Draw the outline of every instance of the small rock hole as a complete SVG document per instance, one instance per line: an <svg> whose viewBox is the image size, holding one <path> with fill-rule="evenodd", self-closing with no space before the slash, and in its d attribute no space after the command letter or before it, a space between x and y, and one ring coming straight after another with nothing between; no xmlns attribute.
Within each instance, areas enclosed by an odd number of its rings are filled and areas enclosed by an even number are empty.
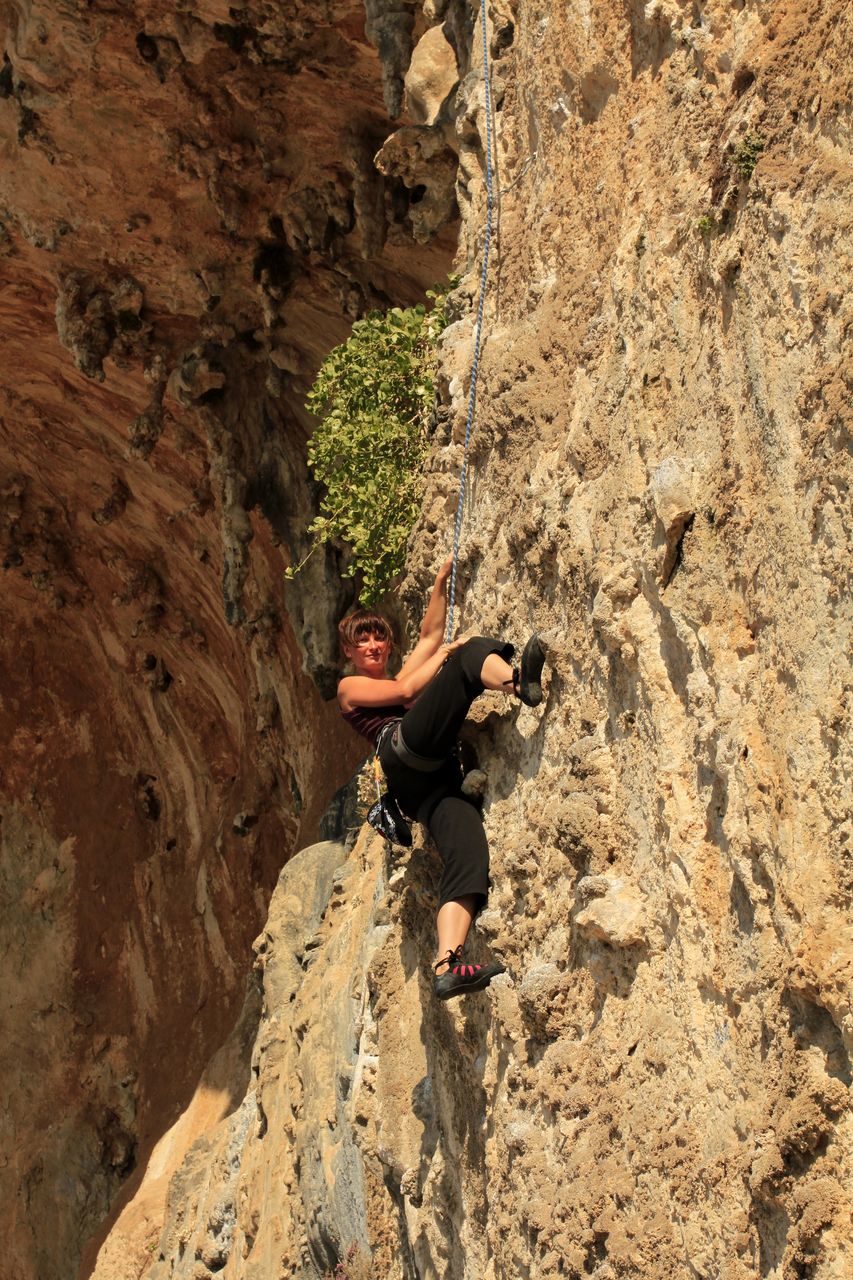
<svg viewBox="0 0 853 1280"><path fill-rule="evenodd" d="M512 45L514 38L515 30L514 23L507 19L497 32L492 42L492 54L496 57Z"/></svg>
<svg viewBox="0 0 853 1280"><path fill-rule="evenodd" d="M140 32L136 38L136 45L139 55L145 62L155 62L159 55L159 51L157 43L153 38L144 32Z"/></svg>
<svg viewBox="0 0 853 1280"><path fill-rule="evenodd" d="M213 33L216 40L227 45L233 52L241 53L248 40L256 35L254 28L244 25L232 25L221 23L214 23Z"/></svg>
<svg viewBox="0 0 853 1280"><path fill-rule="evenodd" d="M233 821L232 828L235 834L241 837L245 837L249 832L259 821L259 815L253 813L241 812L236 815Z"/></svg>
<svg viewBox="0 0 853 1280"><path fill-rule="evenodd" d="M732 84L732 90L736 97L742 96L746 91L755 81L755 74L748 68L741 68L735 74Z"/></svg>
<svg viewBox="0 0 853 1280"><path fill-rule="evenodd" d="M139 811L143 817L151 821L157 821L161 813L161 804L154 785L157 780L153 775L139 773L136 778L137 800Z"/></svg>
<svg viewBox="0 0 853 1280"><path fill-rule="evenodd" d="M224 399L225 389L214 387L206 391L196 398L199 404L206 405L216 404L220 402Z"/></svg>
<svg viewBox="0 0 853 1280"><path fill-rule="evenodd" d="M253 276L254 280L279 289L287 289L294 278L294 269L287 249L279 245L261 245L253 265Z"/></svg>
<svg viewBox="0 0 853 1280"><path fill-rule="evenodd" d="M248 329L238 333L238 340L252 352L258 351L262 349L263 344L259 341L255 335L256 331L253 329Z"/></svg>
<svg viewBox="0 0 853 1280"><path fill-rule="evenodd" d="M13 69L8 54L4 53L3 64L2 70L0 70L0 98L4 99L13 95Z"/></svg>

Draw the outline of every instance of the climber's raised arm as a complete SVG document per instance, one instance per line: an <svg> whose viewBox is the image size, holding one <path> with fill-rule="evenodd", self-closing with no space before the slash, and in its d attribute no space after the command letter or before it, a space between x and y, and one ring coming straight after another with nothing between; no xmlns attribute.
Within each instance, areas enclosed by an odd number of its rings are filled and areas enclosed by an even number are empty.
<svg viewBox="0 0 853 1280"><path fill-rule="evenodd" d="M452 558L448 557L437 573L431 592L417 644L397 675L389 678L387 668L393 645L392 631L386 618L380 613L365 609L357 610L342 620L339 627L343 651L355 669L355 675L343 677L338 686L338 703L345 714L357 708L405 706L412 702L440 669L449 655L459 647L460 641L445 643L443 637L447 607L447 583L452 569Z"/></svg>
<svg viewBox="0 0 853 1280"><path fill-rule="evenodd" d="M447 610L447 584L452 570L452 557L448 556L437 573L420 631L419 639L413 651L405 661L397 678L404 678L414 673L427 661L432 659L442 645L445 629Z"/></svg>
<svg viewBox="0 0 853 1280"><path fill-rule="evenodd" d="M450 654L460 647L463 641L455 641L448 644L441 643L433 654L425 658L415 670L407 673L401 672L394 678L373 676L366 674L343 677L338 686L338 701L342 711L348 711L355 707L380 707L398 704L404 705L414 700L439 670ZM369 637L365 646L358 646L365 652L358 652L352 659L358 670L368 669L373 656L369 647L370 643L377 643L375 637Z"/></svg>

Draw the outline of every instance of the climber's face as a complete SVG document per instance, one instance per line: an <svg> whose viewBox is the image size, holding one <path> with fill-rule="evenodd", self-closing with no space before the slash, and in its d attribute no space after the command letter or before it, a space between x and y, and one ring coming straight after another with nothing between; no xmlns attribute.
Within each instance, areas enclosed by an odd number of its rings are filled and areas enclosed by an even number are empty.
<svg viewBox="0 0 853 1280"><path fill-rule="evenodd" d="M359 637L354 646L345 646L345 653L355 669L356 674L378 678L384 678L392 644L388 639L372 633Z"/></svg>

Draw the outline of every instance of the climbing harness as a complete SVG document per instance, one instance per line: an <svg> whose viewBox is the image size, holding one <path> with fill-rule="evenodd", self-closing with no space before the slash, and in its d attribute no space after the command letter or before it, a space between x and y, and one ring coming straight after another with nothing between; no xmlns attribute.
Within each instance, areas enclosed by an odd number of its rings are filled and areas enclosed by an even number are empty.
<svg viewBox="0 0 853 1280"><path fill-rule="evenodd" d="M432 758L422 756L412 751L403 739L401 719L393 719L383 725L377 738L373 760L373 773L377 799L367 814L367 822L390 843L407 847L412 845L411 827L391 794L387 791L383 792L382 785L385 780L381 760L381 753L386 740L390 742L390 749L400 763L418 773L434 773L446 764L446 757Z"/></svg>
<svg viewBox="0 0 853 1280"><path fill-rule="evenodd" d="M491 115L492 110L488 45L486 0L481 0L481 17L483 52L483 72L486 125L486 166L487 212L474 348L468 403L463 456L454 532L446 634L445 641L450 642L453 632L457 567L467 479L469 446L474 416L483 322L486 286L492 230L493 212L492 138Z"/></svg>
<svg viewBox="0 0 853 1280"><path fill-rule="evenodd" d="M441 768L445 763L446 757L426 757L412 751L404 739L401 722L397 722L390 734L390 743L391 749L398 762L418 773L432 773Z"/></svg>

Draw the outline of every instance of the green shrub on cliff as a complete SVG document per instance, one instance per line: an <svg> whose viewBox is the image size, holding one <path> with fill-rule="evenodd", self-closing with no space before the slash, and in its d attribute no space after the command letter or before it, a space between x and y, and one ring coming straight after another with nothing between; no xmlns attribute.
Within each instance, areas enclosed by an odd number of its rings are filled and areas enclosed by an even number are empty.
<svg viewBox="0 0 853 1280"><path fill-rule="evenodd" d="M434 306L395 307L384 313L376 311L355 322L349 340L328 354L308 395L307 408L321 420L308 444L308 459L317 480L325 487L319 514L308 529L315 540L309 556L320 544L341 540L352 550L347 576L361 576L361 603L375 603L403 567L406 543L420 508L422 466L427 448L427 427L434 405L438 339L446 323L445 306L448 291L428 294ZM306 560L286 571L292 579Z"/></svg>
<svg viewBox="0 0 853 1280"><path fill-rule="evenodd" d="M734 165L740 177L745 180L749 180L755 168L761 153L765 147L765 139L760 135L748 133L741 141L735 149L734 154Z"/></svg>

